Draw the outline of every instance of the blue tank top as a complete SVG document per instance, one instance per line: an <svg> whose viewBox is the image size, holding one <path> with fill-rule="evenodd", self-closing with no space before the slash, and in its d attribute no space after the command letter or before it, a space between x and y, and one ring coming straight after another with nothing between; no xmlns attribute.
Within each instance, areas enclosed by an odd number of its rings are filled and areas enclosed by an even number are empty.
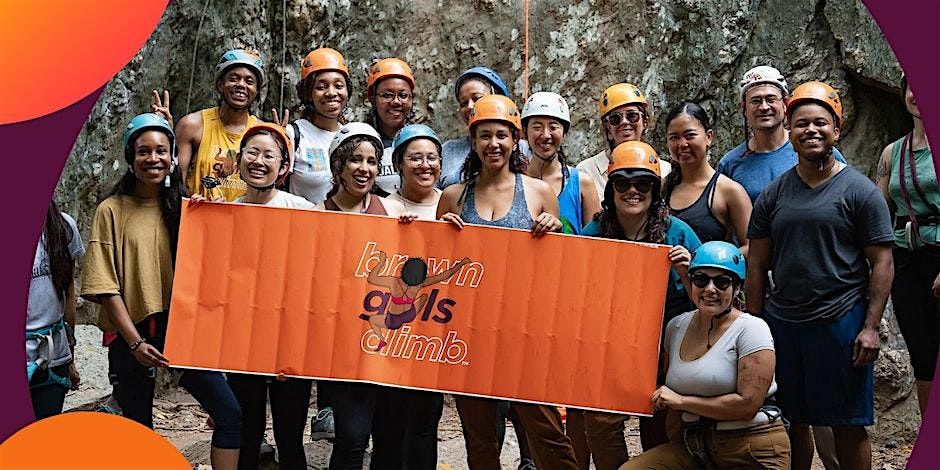
<svg viewBox="0 0 940 470"><path fill-rule="evenodd" d="M560 213L560 218L564 226L564 233L581 234L583 218L580 190L580 183L578 170L574 167L568 167L567 170L568 175L564 178L562 191L559 193L558 198Z"/></svg>
<svg viewBox="0 0 940 470"><path fill-rule="evenodd" d="M689 225L700 239L702 243L715 240L722 241L726 239L727 229L715 216L712 210L715 189L720 173L716 171L698 199L691 205L685 209L677 210L670 207L671 214L685 222Z"/></svg>
<svg viewBox="0 0 940 470"><path fill-rule="evenodd" d="M472 224L522 229L530 229L533 224L533 220L528 209L523 188L522 175L516 172L515 177L514 193L512 204L508 213L501 218L492 221L481 218L478 213L475 205L474 182L468 183L464 204L460 215L464 222Z"/></svg>

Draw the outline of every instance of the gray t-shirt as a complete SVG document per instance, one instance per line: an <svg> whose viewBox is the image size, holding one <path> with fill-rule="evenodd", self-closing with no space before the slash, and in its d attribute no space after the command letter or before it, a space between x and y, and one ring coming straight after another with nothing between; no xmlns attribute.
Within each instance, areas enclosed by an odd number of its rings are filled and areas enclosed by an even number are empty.
<svg viewBox="0 0 940 470"><path fill-rule="evenodd" d="M58 299L52 279L50 263L45 245L45 240L42 236L36 248L28 297L26 329L33 330L47 327L59 321L64 316L64 303ZM52 335L52 343L53 347L49 366L54 367L71 362L71 354L64 328L59 330ZM69 215L61 213L70 228L68 249L74 261L84 255L85 249L75 222ZM33 362L37 358L39 339L26 341L26 363Z"/></svg>
<svg viewBox="0 0 940 470"><path fill-rule="evenodd" d="M685 361L680 358L680 347L696 311L690 311L672 319L666 327L664 343L669 360L665 385L679 394L706 397L714 397L736 392L737 388L738 359L763 350L774 350L774 342L768 326L762 319L743 313L735 320L708 351L700 358L690 361ZM773 379L766 396L773 396L778 388ZM728 423L734 427L743 427L747 422ZM696 417L684 416L685 421L694 421Z"/></svg>
<svg viewBox="0 0 940 470"><path fill-rule="evenodd" d="M769 184L755 202L748 229L748 239L771 238L773 245L771 264L774 286L765 305L765 313L783 321L799 323L840 316L866 297L870 271L863 249L868 246L893 242L893 234L888 207L879 189L866 177L851 167L845 167L826 182L812 189L800 177L794 167Z"/></svg>
<svg viewBox="0 0 940 470"><path fill-rule="evenodd" d="M442 146L442 164L440 177L438 183L438 188L443 189L450 185L460 181L460 173L464 163L470 151L470 145L468 136L463 138L455 139L444 142Z"/></svg>

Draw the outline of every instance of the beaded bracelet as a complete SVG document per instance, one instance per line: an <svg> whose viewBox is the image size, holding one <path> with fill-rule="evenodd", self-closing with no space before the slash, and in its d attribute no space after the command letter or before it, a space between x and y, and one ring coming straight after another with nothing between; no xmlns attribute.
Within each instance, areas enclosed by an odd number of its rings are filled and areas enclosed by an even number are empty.
<svg viewBox="0 0 940 470"><path fill-rule="evenodd" d="M145 343L147 341L143 338L139 338L134 344L130 346L130 351L135 351L139 348L141 344Z"/></svg>

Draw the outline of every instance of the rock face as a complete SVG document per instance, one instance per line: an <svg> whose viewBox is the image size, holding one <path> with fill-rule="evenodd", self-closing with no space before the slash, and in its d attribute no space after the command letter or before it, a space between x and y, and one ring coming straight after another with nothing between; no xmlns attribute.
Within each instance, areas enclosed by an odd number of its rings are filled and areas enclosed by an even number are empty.
<svg viewBox="0 0 940 470"><path fill-rule="evenodd" d="M751 1L747 0L548 0L530 3L528 45L528 91L556 91L566 97L574 119L564 147L570 158L580 160L603 148L596 103L606 86L623 81L635 83L647 93L652 105L652 132L647 140L666 156L663 118L670 108L686 100L699 102L712 114L716 132L713 162L743 139L738 82L743 72L757 64L771 64L782 70L792 87L807 80L824 80L839 89L845 104L845 122L839 146L851 164L870 175L881 148L911 127L898 96L899 65L864 5L854 0ZM264 55L267 78L254 113L268 118L272 107L290 107L294 117L300 109L293 85L299 78L299 60L313 48L327 46L343 52L350 67L354 87L346 117L360 120L368 111L362 93L368 67L379 58L397 56L407 61L415 72L417 120L428 124L449 139L467 132L457 117L453 88L458 73L474 65L488 65L503 75L520 107L525 90L525 25L522 0L413 1L371 0L364 2L311 0L269 1L254 0L210 1L185 0L171 2L158 27L144 47L106 87L76 143L55 195L63 210L75 215L86 241L95 207L126 170L120 148L123 127L133 115L148 111L151 89L169 89L175 118L218 102L213 86L216 60L228 48L252 48ZM898 389L879 388L879 409L892 408L901 401L910 409L910 383ZM879 365L879 382L890 379L892 388L910 373L889 372ZM915 429L911 419L886 432L907 439ZM888 350L880 360L900 368L908 362ZM92 321L94 309L82 308L83 319Z"/></svg>

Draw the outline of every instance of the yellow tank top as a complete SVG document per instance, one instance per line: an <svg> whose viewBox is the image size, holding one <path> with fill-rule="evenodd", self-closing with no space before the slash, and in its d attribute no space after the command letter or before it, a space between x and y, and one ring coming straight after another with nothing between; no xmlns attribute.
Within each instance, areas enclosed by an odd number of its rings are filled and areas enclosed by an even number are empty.
<svg viewBox="0 0 940 470"><path fill-rule="evenodd" d="M200 194L210 199L221 195L225 201L232 201L246 193L246 184L240 180L236 163L236 157L242 136L247 129L261 122L256 116L249 115L247 126L240 133L232 133L227 131L220 119L218 107L201 110L202 119L204 128L201 141L196 154L192 169L188 174L186 184L191 194ZM213 178L220 184L212 189L204 187L203 177Z"/></svg>

